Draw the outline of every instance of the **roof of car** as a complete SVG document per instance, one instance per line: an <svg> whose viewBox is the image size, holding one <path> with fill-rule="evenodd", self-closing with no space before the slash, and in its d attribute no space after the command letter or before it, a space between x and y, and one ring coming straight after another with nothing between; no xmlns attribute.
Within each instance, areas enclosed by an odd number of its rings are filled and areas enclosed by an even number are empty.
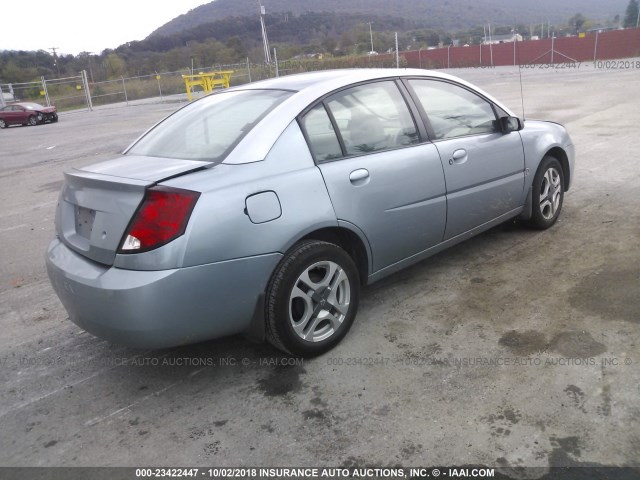
<svg viewBox="0 0 640 480"><path fill-rule="evenodd" d="M420 77L451 81L472 89L499 106L510 115L514 115L506 106L486 92L474 85L458 77L437 71L421 69L379 68L361 68L357 69L351 69L329 70L288 75L281 77L263 80L234 87L228 90L269 89L279 89L297 92L296 96L302 99L303 103L313 97L319 97L351 84L385 78L408 77Z"/></svg>
<svg viewBox="0 0 640 480"><path fill-rule="evenodd" d="M39 104L38 104L34 102L15 102L17 103L13 103L13 105L17 105L26 107L29 106L35 106L39 108L46 108Z"/></svg>
<svg viewBox="0 0 640 480"><path fill-rule="evenodd" d="M449 75L429 70L417 69L370 68L329 70L295 74L264 80L241 86L236 88L245 89L280 89L296 91L301 91L307 88L312 88L316 89L324 84L333 85L337 82L347 84L376 79L403 76L426 76L446 79L455 79Z"/></svg>
<svg viewBox="0 0 640 480"><path fill-rule="evenodd" d="M294 91L292 95L271 111L262 121L262 128L252 129L243 140L224 161L225 164L248 163L264 159L274 143L292 121L306 108L324 96L349 85L378 79L404 77L421 77L452 81L480 93L503 109L509 115L514 115L507 107L477 87L457 77L443 73L419 69L356 69L332 70L291 75L260 81L231 88L227 91L278 89Z"/></svg>

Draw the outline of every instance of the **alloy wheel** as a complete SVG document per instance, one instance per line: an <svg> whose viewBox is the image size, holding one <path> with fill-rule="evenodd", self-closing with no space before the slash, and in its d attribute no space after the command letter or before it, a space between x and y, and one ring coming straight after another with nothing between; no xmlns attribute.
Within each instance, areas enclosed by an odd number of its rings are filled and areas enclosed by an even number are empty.
<svg viewBox="0 0 640 480"><path fill-rule="evenodd" d="M310 342L320 342L332 336L340 327L348 312L351 299L351 286L346 273L338 264L332 261L320 261L306 268L296 281L290 295L289 304L289 319L294 330L301 339Z"/></svg>
<svg viewBox="0 0 640 480"><path fill-rule="evenodd" d="M547 220L553 219L560 204L562 190L561 183L561 177L558 171L553 167L548 168L543 177L540 192L540 211L543 217Z"/></svg>

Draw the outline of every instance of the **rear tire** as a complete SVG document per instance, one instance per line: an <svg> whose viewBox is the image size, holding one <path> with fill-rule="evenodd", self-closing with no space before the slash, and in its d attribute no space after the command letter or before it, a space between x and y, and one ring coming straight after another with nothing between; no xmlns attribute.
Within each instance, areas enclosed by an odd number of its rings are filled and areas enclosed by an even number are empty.
<svg viewBox="0 0 640 480"><path fill-rule="evenodd" d="M532 217L526 223L533 228L541 230L550 228L557 220L560 214L562 208L564 195L564 173L560 162L554 157L547 155L543 159L535 175L532 187Z"/></svg>
<svg viewBox="0 0 640 480"><path fill-rule="evenodd" d="M5 120L4 119L0 119L0 128L2 128L2 129L7 127L8 126Z"/></svg>
<svg viewBox="0 0 640 480"><path fill-rule="evenodd" d="M304 357L312 357L327 352L340 342L349 330L356 316L359 300L360 283L358 270L350 256L338 246L324 241L308 240L296 244L285 256L277 267L267 288L266 303L266 335L269 342L277 348L287 353Z"/></svg>

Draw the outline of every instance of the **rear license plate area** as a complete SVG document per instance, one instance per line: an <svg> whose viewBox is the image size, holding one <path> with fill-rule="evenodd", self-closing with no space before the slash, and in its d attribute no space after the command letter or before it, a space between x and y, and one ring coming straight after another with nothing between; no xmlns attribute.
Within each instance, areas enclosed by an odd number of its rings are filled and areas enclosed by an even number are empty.
<svg viewBox="0 0 640 480"><path fill-rule="evenodd" d="M77 234L87 239L90 239L91 235L96 212L93 210L85 207L75 206L75 222L76 230Z"/></svg>

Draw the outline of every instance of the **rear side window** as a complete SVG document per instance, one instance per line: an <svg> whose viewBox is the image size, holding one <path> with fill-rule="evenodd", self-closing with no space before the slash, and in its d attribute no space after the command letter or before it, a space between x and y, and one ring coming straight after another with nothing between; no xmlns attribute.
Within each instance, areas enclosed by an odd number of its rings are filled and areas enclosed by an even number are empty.
<svg viewBox="0 0 640 480"><path fill-rule="evenodd" d="M446 82L431 80L417 80L413 79L409 82L428 117L437 139L453 138L470 135L493 133L497 130L495 113L490 103L477 95L461 87Z"/></svg>
<svg viewBox="0 0 640 480"><path fill-rule="evenodd" d="M420 142L415 124L403 97L394 81L383 81L354 87L340 92L326 100L325 103L334 117L348 155L357 155L410 145Z"/></svg>
<svg viewBox="0 0 640 480"><path fill-rule="evenodd" d="M324 161L333 160L342 157L342 151L330 118L327 113L323 104L319 104L308 112L303 118L301 123L306 134L313 157L316 161Z"/></svg>
<svg viewBox="0 0 640 480"><path fill-rule="evenodd" d="M166 119L138 141L127 153L131 155L136 155L204 161L219 163L225 158L248 132L257 125L260 120L278 105L291 95L291 92L275 90L248 90L219 93L206 97L185 107Z"/></svg>

